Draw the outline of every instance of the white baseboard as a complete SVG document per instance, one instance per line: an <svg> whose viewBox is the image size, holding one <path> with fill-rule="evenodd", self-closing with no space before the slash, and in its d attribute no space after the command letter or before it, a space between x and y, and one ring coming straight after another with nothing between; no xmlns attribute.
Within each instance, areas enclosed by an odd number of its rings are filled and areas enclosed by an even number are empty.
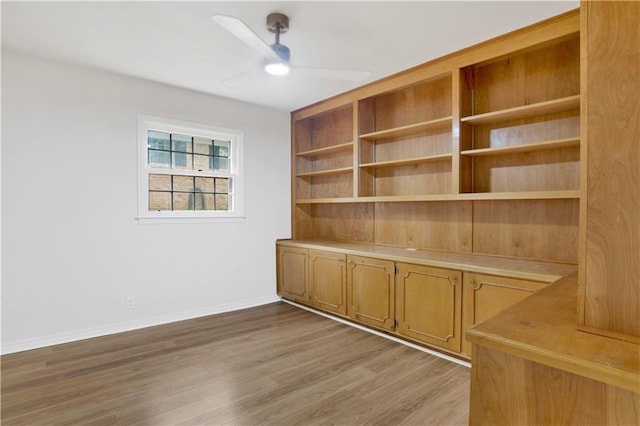
<svg viewBox="0 0 640 426"><path fill-rule="evenodd" d="M343 319L291 301L284 299L280 299L281 301L322 316L344 324L376 335L393 341L410 347L429 354L458 364L466 367L471 368L471 363L459 359L418 345L375 330Z"/></svg>
<svg viewBox="0 0 640 426"><path fill-rule="evenodd" d="M117 323L96 327L15 341L2 341L0 353L6 354L34 349L81 340L139 329L159 325L216 314L254 307L280 301L278 297L274 295L231 303L206 307L193 310L150 317L136 320Z"/></svg>

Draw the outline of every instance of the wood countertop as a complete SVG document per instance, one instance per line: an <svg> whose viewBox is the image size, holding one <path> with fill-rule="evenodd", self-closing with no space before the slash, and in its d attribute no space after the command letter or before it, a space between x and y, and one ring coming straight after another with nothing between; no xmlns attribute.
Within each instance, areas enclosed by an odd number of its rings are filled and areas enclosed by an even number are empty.
<svg viewBox="0 0 640 426"><path fill-rule="evenodd" d="M548 286L521 302L466 331L467 339L473 343L494 349L535 362L635 392L640 394L640 345L633 343L584 332L577 330L577 274L573 274Z"/></svg>
<svg viewBox="0 0 640 426"><path fill-rule="evenodd" d="M464 271L516 278L549 283L576 272L578 267L572 264L558 263L484 255L469 253L458 253L419 249L411 252L404 248L362 243L320 240L293 240L287 239L276 241L279 245L337 252L347 254L380 258L400 262L404 262Z"/></svg>

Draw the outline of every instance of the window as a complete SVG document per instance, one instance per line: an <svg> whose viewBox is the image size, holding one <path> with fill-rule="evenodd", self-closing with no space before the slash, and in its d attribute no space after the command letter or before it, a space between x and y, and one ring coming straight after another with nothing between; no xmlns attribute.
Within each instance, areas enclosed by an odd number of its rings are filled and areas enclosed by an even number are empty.
<svg viewBox="0 0 640 426"><path fill-rule="evenodd" d="M242 218L241 146L242 140L242 132L198 124L141 115L139 119L138 200L138 221L174 221L179 218L187 221L226 218Z"/></svg>

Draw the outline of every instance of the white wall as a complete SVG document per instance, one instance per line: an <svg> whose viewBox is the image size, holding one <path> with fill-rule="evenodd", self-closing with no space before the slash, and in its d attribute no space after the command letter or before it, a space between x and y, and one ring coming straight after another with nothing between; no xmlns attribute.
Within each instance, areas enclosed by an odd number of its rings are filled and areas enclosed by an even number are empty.
<svg viewBox="0 0 640 426"><path fill-rule="evenodd" d="M290 236L289 113L150 82L31 57L5 50L2 55L2 352L5 353L275 301L275 239ZM139 113L244 130L245 220L240 223L141 225L136 222L136 181L137 117ZM125 310L126 296L135 296L136 309Z"/></svg>

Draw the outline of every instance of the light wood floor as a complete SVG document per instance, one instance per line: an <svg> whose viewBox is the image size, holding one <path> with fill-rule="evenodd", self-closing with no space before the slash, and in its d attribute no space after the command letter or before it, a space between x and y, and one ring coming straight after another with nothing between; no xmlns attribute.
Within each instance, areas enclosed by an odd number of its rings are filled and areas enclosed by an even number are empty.
<svg viewBox="0 0 640 426"><path fill-rule="evenodd" d="M413 425L467 424L470 372L467 368L283 303L275 303L260 307L9 355L1 357L2 399L1 416L3 425L24 424L166 425L173 424L297 425L328 424L358 425L362 424Z"/></svg>

